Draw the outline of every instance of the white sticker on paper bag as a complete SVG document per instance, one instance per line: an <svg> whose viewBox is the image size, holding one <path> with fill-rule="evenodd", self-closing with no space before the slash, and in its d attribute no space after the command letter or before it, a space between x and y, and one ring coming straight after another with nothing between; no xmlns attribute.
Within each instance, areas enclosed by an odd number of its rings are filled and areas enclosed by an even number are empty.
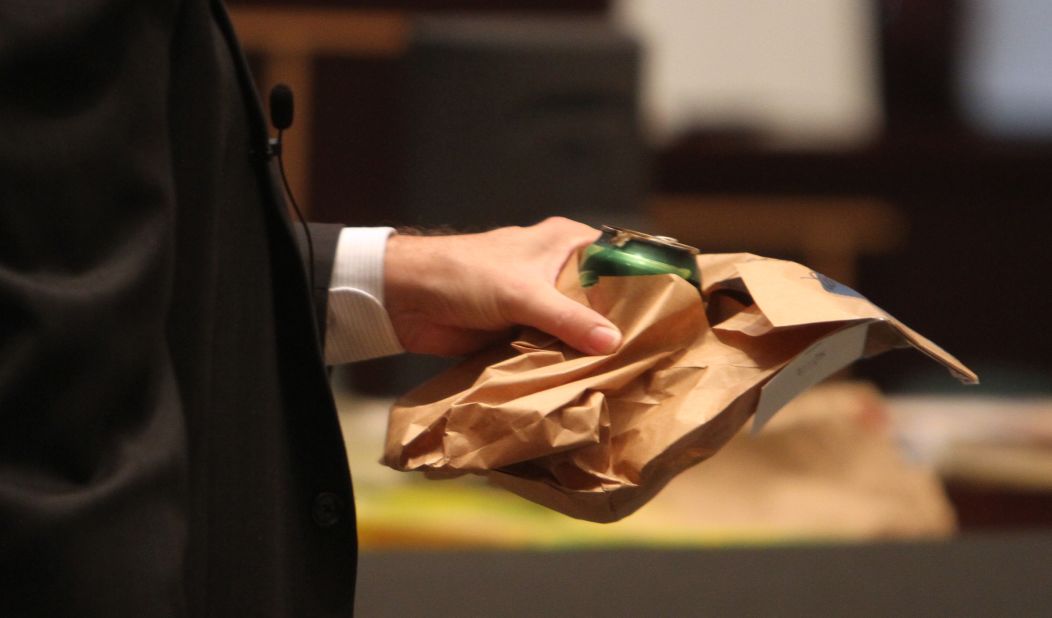
<svg viewBox="0 0 1052 618"><path fill-rule="evenodd" d="M751 432L756 435L774 414L798 394L828 377L862 357L868 330L873 321L868 320L847 327L813 344L789 363L762 388L758 405L754 416Z"/></svg>

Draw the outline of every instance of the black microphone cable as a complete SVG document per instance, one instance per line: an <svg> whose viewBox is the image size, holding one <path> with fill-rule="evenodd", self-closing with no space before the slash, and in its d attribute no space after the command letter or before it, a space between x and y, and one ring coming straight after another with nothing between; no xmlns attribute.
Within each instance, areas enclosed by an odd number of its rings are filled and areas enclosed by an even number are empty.
<svg viewBox="0 0 1052 618"><path fill-rule="evenodd" d="M280 176L284 190L290 202L302 228L306 240L308 252L308 269L310 290L315 287L314 266L314 253L313 242L309 227L296 201L288 181L283 160L283 145L282 140L284 130L291 126L294 112L292 90L284 83L275 85L271 90L269 99L272 125L277 129L277 138L271 142L271 151L277 159Z"/></svg>

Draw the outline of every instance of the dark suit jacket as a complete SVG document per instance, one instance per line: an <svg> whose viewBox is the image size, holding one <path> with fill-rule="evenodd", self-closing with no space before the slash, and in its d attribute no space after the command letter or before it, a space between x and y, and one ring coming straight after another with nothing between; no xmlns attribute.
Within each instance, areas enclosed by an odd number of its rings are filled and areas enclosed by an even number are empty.
<svg viewBox="0 0 1052 618"><path fill-rule="evenodd" d="M341 437L320 356L306 276L265 156L266 127L223 9L208 0L17 0L0 3L0 615L93 616L325 616L351 613L356 551L351 491ZM319 288L325 288L336 238L335 227L316 230Z"/></svg>

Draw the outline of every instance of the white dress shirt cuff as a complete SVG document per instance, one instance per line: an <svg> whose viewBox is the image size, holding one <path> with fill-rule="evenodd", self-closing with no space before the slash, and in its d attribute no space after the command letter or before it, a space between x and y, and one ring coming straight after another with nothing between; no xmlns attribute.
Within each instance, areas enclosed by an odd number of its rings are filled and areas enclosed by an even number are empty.
<svg viewBox="0 0 1052 618"><path fill-rule="evenodd" d="M325 362L330 365L340 364L395 354L403 351L384 305L383 290L384 275L383 266L387 240L394 230L390 228L358 228L346 227L340 231L328 294L325 346Z"/></svg>

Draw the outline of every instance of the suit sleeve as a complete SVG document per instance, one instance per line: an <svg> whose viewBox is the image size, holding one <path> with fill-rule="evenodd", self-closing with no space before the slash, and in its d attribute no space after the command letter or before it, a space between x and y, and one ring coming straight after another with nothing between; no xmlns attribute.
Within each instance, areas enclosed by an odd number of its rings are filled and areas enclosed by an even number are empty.
<svg viewBox="0 0 1052 618"><path fill-rule="evenodd" d="M313 249L313 269L314 279L310 285L319 340L324 345L326 335L326 320L330 282L331 282L339 236L344 226L338 224L308 223ZM302 226L297 224L292 227L307 273L311 272L309 260L311 256Z"/></svg>
<svg viewBox="0 0 1052 618"><path fill-rule="evenodd" d="M166 304L171 296L174 213L167 114L169 47L177 2L73 0L66 2L0 2L0 235L0 615L171 615L183 612L183 556L185 548L185 436L165 335Z"/></svg>
<svg viewBox="0 0 1052 618"><path fill-rule="evenodd" d="M383 303L383 259L387 237L395 231L391 228L355 228L334 224L309 224L314 254L314 279L312 291L320 340L327 365L335 365L401 353L403 350ZM295 226L295 235L306 264L310 252L301 226Z"/></svg>

